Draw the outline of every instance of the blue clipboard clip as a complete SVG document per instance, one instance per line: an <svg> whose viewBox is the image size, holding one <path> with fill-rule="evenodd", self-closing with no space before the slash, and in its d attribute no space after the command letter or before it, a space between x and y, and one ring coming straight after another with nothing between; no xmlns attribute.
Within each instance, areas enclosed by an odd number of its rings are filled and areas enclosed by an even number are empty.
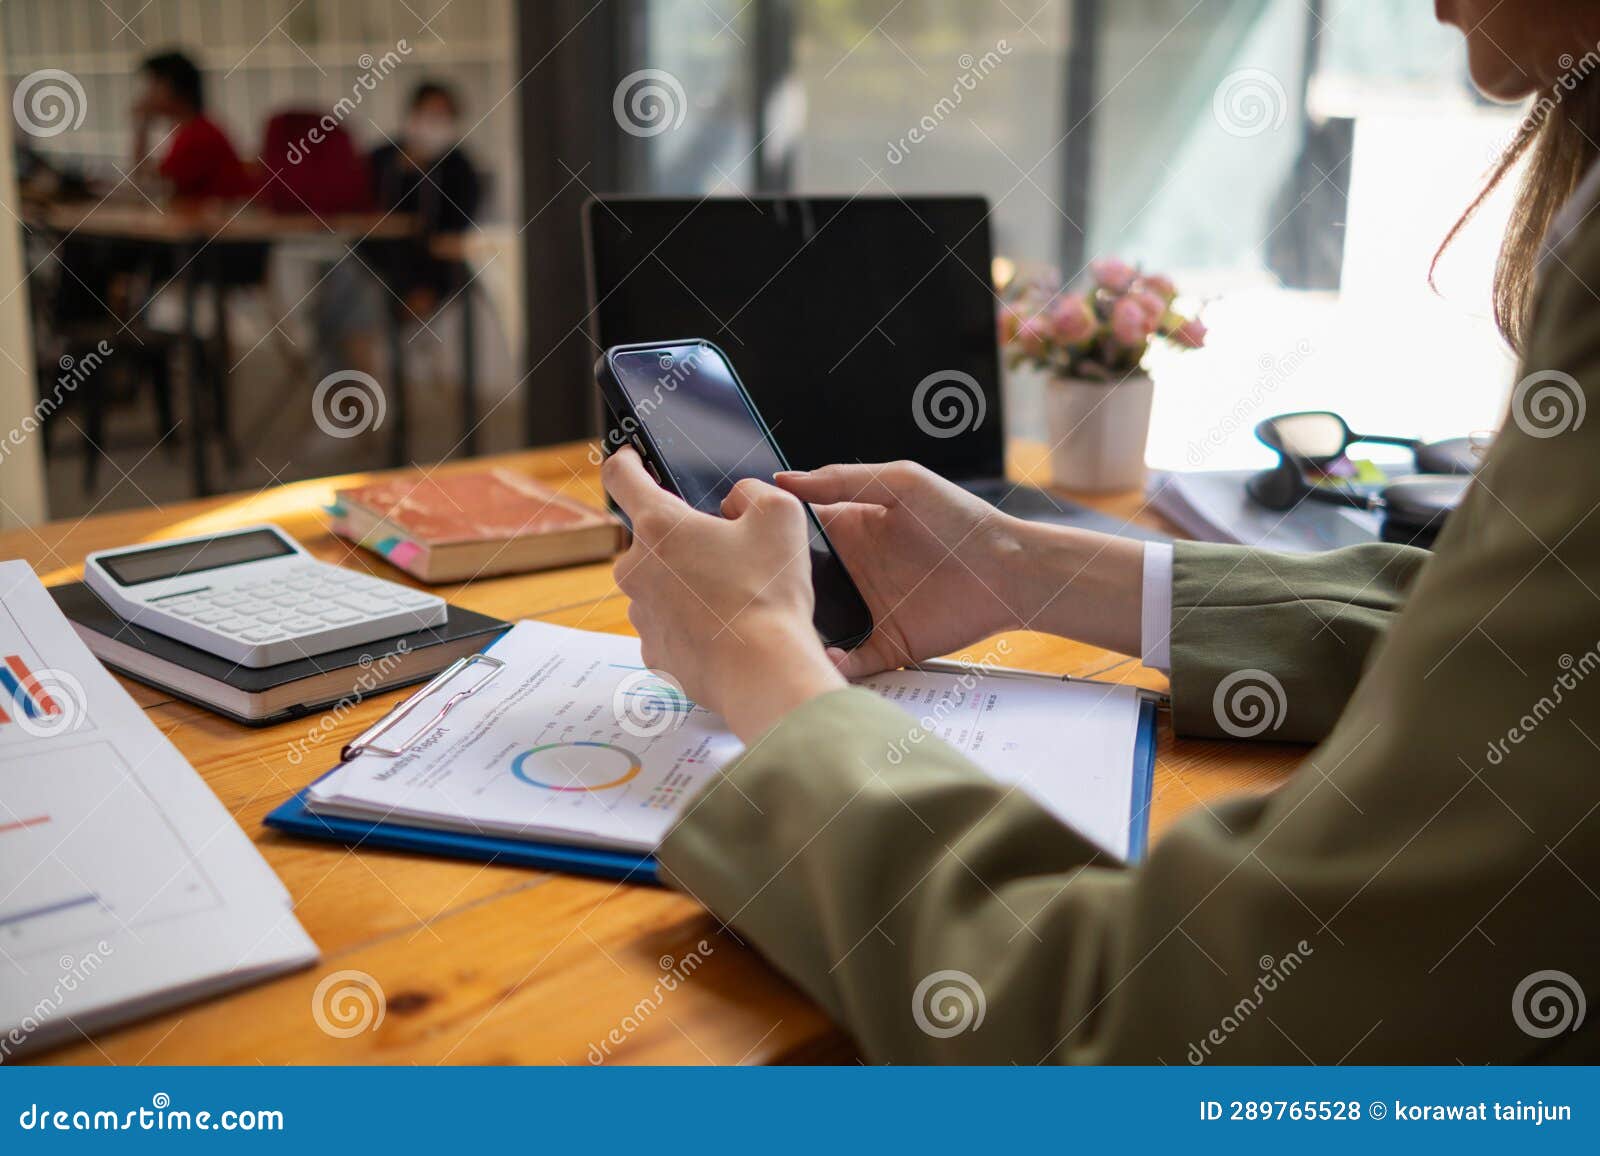
<svg viewBox="0 0 1600 1156"><path fill-rule="evenodd" d="M386 758L398 757L408 751L412 744L439 724L456 705L475 694L498 675L506 664L501 660L479 652L458 659L434 677L416 693L393 709L341 750L340 761L346 762L365 754ZM451 694L432 717L397 747L377 746L377 741L388 733L438 690L452 683L458 675L477 664L486 667L477 680Z"/></svg>

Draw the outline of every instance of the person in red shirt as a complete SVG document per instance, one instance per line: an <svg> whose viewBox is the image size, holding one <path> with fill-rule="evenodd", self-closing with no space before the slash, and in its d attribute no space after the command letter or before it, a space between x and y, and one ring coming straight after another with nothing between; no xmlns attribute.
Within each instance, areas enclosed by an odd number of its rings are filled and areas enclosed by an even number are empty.
<svg viewBox="0 0 1600 1156"><path fill-rule="evenodd" d="M169 185L175 198L186 200L246 198L256 185L223 129L205 114L202 77L198 68L184 53L173 51L150 56L140 66L145 88L134 105L135 127L135 165L148 167L152 148L163 148L163 141L152 142L155 126L162 121L171 125L164 142L164 152L155 170Z"/></svg>

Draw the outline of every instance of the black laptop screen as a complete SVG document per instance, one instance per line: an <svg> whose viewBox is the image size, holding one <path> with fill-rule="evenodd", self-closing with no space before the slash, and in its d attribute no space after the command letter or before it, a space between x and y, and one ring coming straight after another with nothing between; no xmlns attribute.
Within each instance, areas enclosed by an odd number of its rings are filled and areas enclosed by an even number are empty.
<svg viewBox="0 0 1600 1156"><path fill-rule="evenodd" d="M594 333L600 346L695 337L711 339L728 354L786 455L798 469L837 461L918 460L948 477L964 480L1003 474L1003 434L994 299L988 287L991 254L986 202L981 198L860 198L697 199L607 198L587 205Z"/></svg>

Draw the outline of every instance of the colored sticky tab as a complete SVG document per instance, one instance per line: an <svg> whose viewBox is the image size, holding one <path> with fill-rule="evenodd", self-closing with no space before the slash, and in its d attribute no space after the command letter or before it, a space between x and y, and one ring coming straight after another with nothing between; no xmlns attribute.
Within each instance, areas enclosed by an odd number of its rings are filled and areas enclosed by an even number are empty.
<svg viewBox="0 0 1600 1156"><path fill-rule="evenodd" d="M394 565L405 569L422 553L422 549L412 541L400 540L384 553Z"/></svg>

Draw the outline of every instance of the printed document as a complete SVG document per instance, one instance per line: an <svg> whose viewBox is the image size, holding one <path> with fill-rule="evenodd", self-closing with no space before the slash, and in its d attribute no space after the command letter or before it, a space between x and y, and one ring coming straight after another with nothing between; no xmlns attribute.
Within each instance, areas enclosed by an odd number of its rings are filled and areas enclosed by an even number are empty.
<svg viewBox="0 0 1600 1156"><path fill-rule="evenodd" d="M306 804L316 814L646 853L658 846L689 800L743 748L718 716L687 699L670 680L641 666L638 639L524 621L498 641L487 654L506 664L474 693L457 698L441 719L438 713L463 687L442 685L383 733L381 745L401 755L360 754L311 786ZM953 744L998 781L1015 787L1116 856L1126 856L1133 815L1134 756L1141 700L1133 687L989 673L978 667L964 673L896 671L861 682L907 712L907 732L897 758L934 737ZM468 687L483 676L471 670L460 675Z"/></svg>

